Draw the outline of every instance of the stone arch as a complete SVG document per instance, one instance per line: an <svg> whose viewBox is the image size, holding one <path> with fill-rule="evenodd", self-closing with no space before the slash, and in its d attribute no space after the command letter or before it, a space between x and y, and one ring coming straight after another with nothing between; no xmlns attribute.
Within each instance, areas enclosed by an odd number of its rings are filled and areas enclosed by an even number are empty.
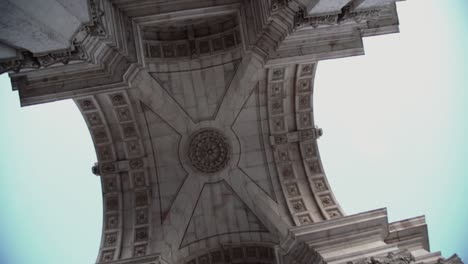
<svg viewBox="0 0 468 264"><path fill-rule="evenodd" d="M151 200L151 189L148 178L145 150L141 138L141 133L135 118L135 105L126 90L89 96L74 99L86 122L92 136L98 160L92 171L100 176L103 195L104 210L103 231L99 253L98 262L106 262L118 259L124 256L136 257L146 255L151 232L151 216L150 212Z"/></svg>
<svg viewBox="0 0 468 264"><path fill-rule="evenodd" d="M317 63L306 63L302 64L280 65L268 69L267 95L269 119L270 139L275 159L276 167L284 196L295 225L304 225L328 219L340 217L344 215L343 211L334 196L323 169L318 149L317 140L322 134L322 130L316 127L313 116L313 98L314 80Z"/></svg>
<svg viewBox="0 0 468 264"><path fill-rule="evenodd" d="M74 40L75 50L62 53L36 54L24 51L24 59L0 63L0 71L15 71L12 79L24 105L68 98L74 98L89 127L98 157L94 171L101 176L104 206L104 221L101 247L97 262L126 263L155 263L166 257L170 263L183 262L201 264L217 259L223 262L232 262L237 247L239 263L249 263L249 254L270 263L272 246L265 242L274 244L276 260L281 263L323 263L322 257L304 242L314 228L349 221L352 217L336 219L344 215L329 186L318 152L317 139L323 132L315 126L312 99L315 70L319 60L363 54L362 37L389 33L398 31L398 20L394 2L383 5L381 1L353 1L353 5L328 6L332 1L318 1L330 8L326 15L307 13L302 1L270 0L183 1L191 4L181 4L177 1L152 1L141 3L122 1L89 1L93 22L83 28ZM211 178L191 170L187 163L185 143L194 131L208 127L220 129L233 144L235 159ZM195 232L205 227L219 226L233 217L230 228ZM371 10L357 8L366 3ZM243 239L245 232L252 236ZM242 214L241 219L233 219Z"/></svg>

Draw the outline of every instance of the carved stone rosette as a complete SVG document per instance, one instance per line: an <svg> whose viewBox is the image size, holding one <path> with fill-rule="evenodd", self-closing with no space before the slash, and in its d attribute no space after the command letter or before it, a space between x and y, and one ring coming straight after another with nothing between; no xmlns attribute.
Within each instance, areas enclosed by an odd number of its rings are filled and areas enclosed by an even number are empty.
<svg viewBox="0 0 468 264"><path fill-rule="evenodd" d="M222 170L227 164L230 158L230 154L231 148L225 136L215 129L203 129L203 130L196 132L191 139L188 150L188 156L194 168L201 172L208 173L213 173Z"/></svg>

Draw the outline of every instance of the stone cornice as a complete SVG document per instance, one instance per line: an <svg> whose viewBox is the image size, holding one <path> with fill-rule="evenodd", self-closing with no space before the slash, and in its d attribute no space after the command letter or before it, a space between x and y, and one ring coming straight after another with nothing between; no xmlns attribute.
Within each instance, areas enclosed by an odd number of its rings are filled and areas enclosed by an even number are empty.
<svg viewBox="0 0 468 264"><path fill-rule="evenodd" d="M52 51L46 54L34 54L30 51L24 50L20 52L20 57L13 60L0 62L0 74L6 72L13 72L17 73L23 70L32 69L39 69L58 64L65 65L75 62L88 61L89 57L82 46L85 39L90 36L106 36L106 29L102 19L104 14L103 10L100 8L98 0L88 0L89 10L91 19L89 23L83 24L79 30L75 34L71 42L70 48L66 50Z"/></svg>
<svg viewBox="0 0 468 264"><path fill-rule="evenodd" d="M44 56L50 60L42 59L49 63L29 63L29 61L38 62L37 58L13 63L19 71L11 74L12 84L15 89L19 90L22 105L28 105L51 101L50 95L54 94L53 101L73 97L79 89L81 95L91 94L97 90L114 90L128 87L128 81L139 68L131 65L137 63L137 52L133 38L132 23L130 19L120 12L107 0L99 0L90 5L93 22L82 27L75 37L76 50L81 52L79 61L70 61L70 57L78 57L77 52L68 52L60 56L53 54ZM22 70L21 65L34 65L33 70ZM62 61L69 64L56 64Z"/></svg>
<svg viewBox="0 0 468 264"><path fill-rule="evenodd" d="M415 259L413 255L407 250L400 250L402 251L393 252L389 252L386 256L380 257L374 257L366 258L354 261L347 262L347 264L408 264L415 263Z"/></svg>
<svg viewBox="0 0 468 264"><path fill-rule="evenodd" d="M295 29L299 29L303 27L310 26L314 28L323 25L330 26L334 26L347 23L357 23L366 22L372 20L377 20L380 18L382 10L388 9L388 6L382 6L374 9L356 10L351 7L353 6L349 4L344 7L338 12L332 14L314 15L310 16L305 9L301 9L296 15L295 20Z"/></svg>
<svg viewBox="0 0 468 264"><path fill-rule="evenodd" d="M129 87L133 76L146 65L143 56L146 46L142 46L140 28L139 24L151 23L152 16L138 17L127 17L134 12L126 9L131 6L122 7L123 11L116 5L107 0L90 0L90 13L93 21L83 27L76 35L71 50L38 55L23 51L23 59L0 63L0 71L8 71L12 73L13 86L20 91L22 106L50 101L50 95L54 93L54 100L65 99L77 94L84 95L100 90L109 90ZM305 15L304 8L296 1L276 1L277 6L268 6L270 1L246 1L243 5L232 0L226 0L219 5L211 6L204 2L197 3L202 9L184 9L177 12L156 14L160 17L185 16L201 10L210 11L210 16L221 15L209 10L220 10L226 12L236 13L239 18L239 33L236 37L236 42L247 52L253 52L267 67L295 62L308 62L363 54L362 36L373 35L397 31L396 14L393 10L395 6L390 5L383 11L354 11L344 8L340 14L310 17ZM173 3L167 6L168 10L174 9L177 4ZM81 82L85 78L88 82Z"/></svg>
<svg viewBox="0 0 468 264"><path fill-rule="evenodd" d="M300 264L304 263L317 264L325 264L327 263L319 252L318 252L302 239L298 237L293 232L289 232L288 236L284 239L280 245L279 252L279 256L284 264Z"/></svg>
<svg viewBox="0 0 468 264"><path fill-rule="evenodd" d="M124 260L122 260L107 262L105 263L114 264L167 264L168 262L162 259L160 255L158 254L155 255L142 257Z"/></svg>
<svg viewBox="0 0 468 264"><path fill-rule="evenodd" d="M463 262L460 257L456 254L455 254L450 257L446 259L444 259L440 258L437 263L438 264L463 264Z"/></svg>

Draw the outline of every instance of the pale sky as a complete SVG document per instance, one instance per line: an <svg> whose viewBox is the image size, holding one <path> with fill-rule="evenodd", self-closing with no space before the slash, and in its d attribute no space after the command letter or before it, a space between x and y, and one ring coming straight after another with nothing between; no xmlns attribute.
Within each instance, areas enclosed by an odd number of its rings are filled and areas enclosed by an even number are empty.
<svg viewBox="0 0 468 264"><path fill-rule="evenodd" d="M402 33L365 39L366 56L320 62L316 75L314 105L316 124L324 130L324 136L318 141L324 167L335 194L347 215L387 207L391 222L425 214L428 225L431 251L441 251L446 258L455 252L468 261L468 202L465 194L468 189L468 124L467 119L468 50L468 18L464 17L468 10L468 3L463 0L411 0L397 3ZM95 263L99 246L102 223L102 202L99 178L93 175L90 169L96 159L91 139L84 121L75 105L70 101L20 108L17 92L12 92L7 75L1 75L0 80L0 121L2 125L0 140L0 262L16 264L33 263L62 264L65 259L68 264Z"/></svg>

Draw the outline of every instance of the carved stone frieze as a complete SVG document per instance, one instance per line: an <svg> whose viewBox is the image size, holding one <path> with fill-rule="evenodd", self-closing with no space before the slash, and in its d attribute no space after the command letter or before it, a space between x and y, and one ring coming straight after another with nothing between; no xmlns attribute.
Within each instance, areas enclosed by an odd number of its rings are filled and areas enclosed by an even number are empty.
<svg viewBox="0 0 468 264"><path fill-rule="evenodd" d="M128 171L129 180L129 185L133 193L133 198L134 222L133 229L134 233L133 240L133 246L130 253L135 257L146 256L148 249L147 243L150 238L151 226L149 225L151 217L149 209L151 206L151 188L148 183L147 176L146 164L143 158L145 155L141 137L141 133L138 127L133 111L133 100L129 93L125 91L119 91L105 95L108 106L114 111L114 120L120 124L121 139L124 143L125 155L128 160L124 162L120 161L117 165L121 171Z"/></svg>
<svg viewBox="0 0 468 264"><path fill-rule="evenodd" d="M372 257L349 262L346 264L406 264L415 263L415 259L413 255L407 250L403 250L401 251L388 253L387 256L381 257Z"/></svg>
<svg viewBox="0 0 468 264"><path fill-rule="evenodd" d="M73 47L66 51L51 53L45 55L41 55L37 56L32 53L28 51L21 51L21 57L15 60L3 62L0 62L0 74L4 72L11 71L18 72L22 69L37 69L50 66L54 64L61 63L65 65L72 61L83 61L87 59L87 55L86 54L79 43L74 42Z"/></svg>
<svg viewBox="0 0 468 264"><path fill-rule="evenodd" d="M202 252L198 257L190 259L184 263L188 264L194 264L198 263L201 264L234 263L262 263L267 264L272 263L276 263L275 249L269 245L248 244L248 245L228 245L221 247L223 248L214 249L208 252Z"/></svg>
<svg viewBox="0 0 468 264"><path fill-rule="evenodd" d="M81 61L85 61L89 59L88 55L85 51L82 45L84 39L88 36L102 36L106 35L106 30L102 18L104 13L99 6L99 0L88 0L88 5L91 16L90 22L81 26L81 27L77 32L71 42L71 47L67 50L52 52L45 54L34 54L27 50L20 51L20 57L13 60L0 62L0 74L9 71L18 72L24 69L38 69L51 66L59 63L63 65L67 65L71 62Z"/></svg>
<svg viewBox="0 0 468 264"><path fill-rule="evenodd" d="M300 10L300 11L296 13L295 20L295 28L300 28L305 26L309 26L309 25L315 28L319 26L320 25L337 25L338 23L338 14L327 15L319 16L307 16L305 11L304 10Z"/></svg>
<svg viewBox="0 0 468 264"><path fill-rule="evenodd" d="M273 155L282 189L289 211L296 225L305 225L332 218L331 211L334 217L344 216L332 193L322 169L316 141L322 134L322 130L314 125L312 98L314 82L315 64L307 63L285 68L275 67L270 70L268 76L269 81L267 91L270 132L270 142L273 151ZM317 206L322 213L312 212ZM308 186L302 182L309 182Z"/></svg>
<svg viewBox="0 0 468 264"><path fill-rule="evenodd" d="M237 48L241 45L241 38L239 28L238 27L210 36L195 39L189 39L173 41L163 41L145 40L145 52L147 57L153 59L177 60L186 59L192 59L207 55L224 53Z"/></svg>
<svg viewBox="0 0 468 264"><path fill-rule="evenodd" d="M378 9L370 9L354 11L352 10L351 6L345 6L340 13L333 14L329 14L314 16L308 16L306 10L300 10L296 13L294 21L295 21L295 30L307 26L311 26L314 28L324 25L329 26L334 26L346 23L352 23L350 22L358 23L371 20L378 19L381 13L382 8Z"/></svg>
<svg viewBox="0 0 468 264"><path fill-rule="evenodd" d="M345 6L343 9L341 14L338 19L338 23L356 22L357 23L370 20L377 19L380 15L382 8L378 9L368 9L356 11L352 11L352 8L349 6Z"/></svg>

